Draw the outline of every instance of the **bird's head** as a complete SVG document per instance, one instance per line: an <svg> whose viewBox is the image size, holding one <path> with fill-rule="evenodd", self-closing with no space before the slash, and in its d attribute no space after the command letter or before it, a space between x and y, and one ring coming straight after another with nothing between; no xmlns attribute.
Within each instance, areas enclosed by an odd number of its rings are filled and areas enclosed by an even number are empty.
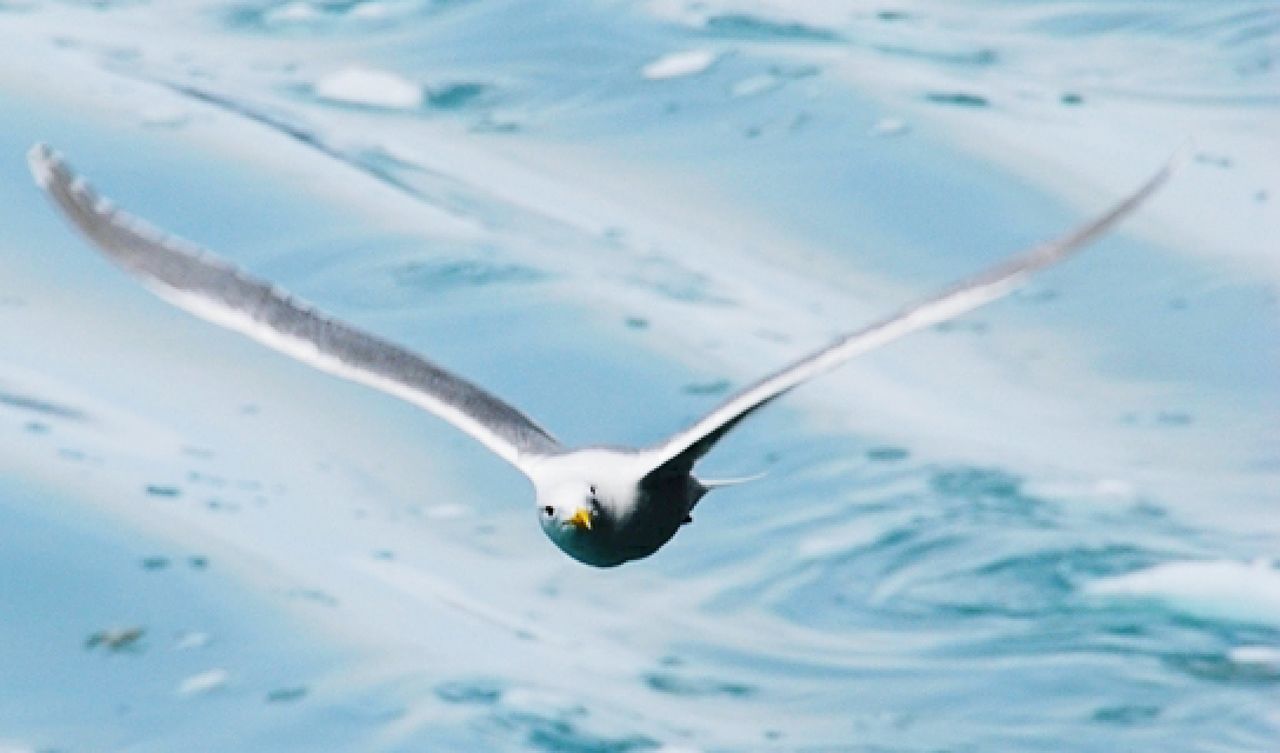
<svg viewBox="0 0 1280 753"><path fill-rule="evenodd" d="M602 501L596 486L588 482L560 483L546 490L540 490L537 501L540 523L547 536L562 550L570 556L588 564L598 565L599 554L614 527L609 509Z"/></svg>

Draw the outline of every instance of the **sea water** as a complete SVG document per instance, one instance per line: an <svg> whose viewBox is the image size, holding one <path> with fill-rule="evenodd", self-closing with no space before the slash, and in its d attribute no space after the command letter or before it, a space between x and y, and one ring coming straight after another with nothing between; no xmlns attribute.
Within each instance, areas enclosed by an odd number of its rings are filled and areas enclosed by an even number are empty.
<svg viewBox="0 0 1280 753"><path fill-rule="evenodd" d="M0 751L408 750L679 751L1275 750L1280 732L1280 338L1275 237L1280 237L1280 14L1266 2L773 2L769 0L526 3L489 1L63 2L0 1L0 556ZM1168 189L1097 247L1003 302L858 359L747 420L699 466L709 477L766 473L759 481L710 494L672 543L650 559L602 572L568 561L542 538L528 483L485 450L427 413L323 375L167 307L94 255L52 212L27 176L22 154L35 141L49 141L120 204L369 330L404 343L513 402L569 444L658 442L764 372L1107 207L1190 139L1193 158Z"/></svg>

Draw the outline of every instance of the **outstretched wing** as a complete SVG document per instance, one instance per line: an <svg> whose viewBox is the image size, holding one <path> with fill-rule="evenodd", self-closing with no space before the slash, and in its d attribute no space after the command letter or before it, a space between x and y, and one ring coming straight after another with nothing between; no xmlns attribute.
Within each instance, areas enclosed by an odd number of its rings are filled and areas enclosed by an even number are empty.
<svg viewBox="0 0 1280 753"><path fill-rule="evenodd" d="M858 331L845 335L826 347L764 378L730 397L704 417L651 450L653 473L667 471L687 473L693 464L744 417L798 385L857 356L915 331L953 318L1007 295L1028 279L1033 273L1062 261L1100 236L1136 209L1164 184L1181 163L1181 152L1172 158L1141 187L1103 214L1056 239L1034 247L929 299Z"/></svg>
<svg viewBox="0 0 1280 753"><path fill-rule="evenodd" d="M165 300L200 317L243 334L321 370L386 392L424 409L449 422L527 474L529 460L561 451L561 445L546 431L504 401L407 350L327 316L272 285L255 279L220 258L180 239L168 236L102 198L55 153L40 143L27 156L35 179L71 223L86 235L101 252Z"/></svg>

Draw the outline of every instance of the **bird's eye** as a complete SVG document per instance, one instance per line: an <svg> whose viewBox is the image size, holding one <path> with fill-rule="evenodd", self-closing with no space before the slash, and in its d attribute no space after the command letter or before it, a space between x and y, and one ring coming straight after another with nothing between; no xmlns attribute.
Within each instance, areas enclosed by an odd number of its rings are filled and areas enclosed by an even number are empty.
<svg viewBox="0 0 1280 753"><path fill-rule="evenodd" d="M595 497L597 493L596 486L594 485L590 485L589 488L589 492L592 497Z"/></svg>
<svg viewBox="0 0 1280 753"><path fill-rule="evenodd" d="M555 511L553 506L547 505L542 508L543 513L548 517L553 516Z"/></svg>

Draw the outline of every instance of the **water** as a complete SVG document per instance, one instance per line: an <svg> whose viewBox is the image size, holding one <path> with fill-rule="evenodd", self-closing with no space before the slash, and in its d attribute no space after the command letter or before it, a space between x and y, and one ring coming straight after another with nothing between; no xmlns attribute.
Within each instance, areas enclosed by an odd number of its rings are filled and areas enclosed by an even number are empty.
<svg viewBox="0 0 1280 753"><path fill-rule="evenodd" d="M878 6L736 0L555 4L373 0L366 2L0 2L0 207L0 349L0 751L153 750L1055 750L1273 750L1280 733L1280 409L1277 232L1280 16L1270 3L918 2ZM688 528L654 558L602 573L575 565L542 539L524 481L464 435L395 401L316 373L164 306L91 254L52 214L27 178L20 155L37 139L51 142L123 205L372 330L406 343L512 400L568 442L649 443L680 427L735 388L833 336L1067 226L1131 188L1190 135L1197 157L1160 199L1111 239L1011 300L857 361L751 418L704 462L707 476L768 475L706 498Z"/></svg>

